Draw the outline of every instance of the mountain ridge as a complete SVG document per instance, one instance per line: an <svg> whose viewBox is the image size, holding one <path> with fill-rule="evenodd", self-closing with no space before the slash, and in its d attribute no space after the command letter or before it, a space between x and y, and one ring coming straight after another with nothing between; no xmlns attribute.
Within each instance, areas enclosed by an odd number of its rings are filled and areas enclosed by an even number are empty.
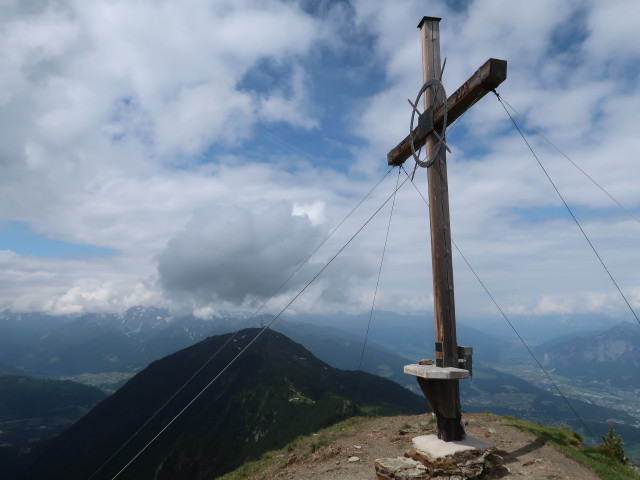
<svg viewBox="0 0 640 480"><path fill-rule="evenodd" d="M610 384L640 389L640 327L628 322L623 322L595 335L584 337L576 337L554 345L544 349L543 364L566 376L584 377L586 371L592 376L598 375L608 379Z"/></svg>
<svg viewBox="0 0 640 480"><path fill-rule="evenodd" d="M359 413L375 414L426 411L426 401L394 383L363 372L350 372L334 369L312 355L308 350L277 332L249 329L239 332L222 352L156 417L144 428L142 436L133 439L118 455L118 462L108 464L101 473L110 477L172 418L259 332L263 335L191 407L188 415L181 416L145 453L145 462L136 461L128 469L127 478L198 478L204 475L221 474L275 445L282 445L303 433L309 433L338 420ZM143 424L218 348L231 339L231 334L213 337L154 362L59 437L35 451L24 478L87 478ZM70 458L82 458L87 464L73 463Z"/></svg>

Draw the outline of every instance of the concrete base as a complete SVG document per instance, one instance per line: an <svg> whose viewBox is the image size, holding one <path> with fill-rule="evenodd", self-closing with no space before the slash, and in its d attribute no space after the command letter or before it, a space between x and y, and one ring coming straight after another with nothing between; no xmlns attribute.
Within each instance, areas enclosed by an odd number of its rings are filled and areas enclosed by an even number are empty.
<svg viewBox="0 0 640 480"><path fill-rule="evenodd" d="M485 459L494 449L492 445L481 440L469 437L461 441L445 442L439 439L434 435L427 435L414 438L410 457L426 466L431 478L437 478L441 480L464 480L477 477L484 471Z"/></svg>
<svg viewBox="0 0 640 480"><path fill-rule="evenodd" d="M495 447L491 444L482 440L471 437L468 437L460 441L446 442L438 439L436 435L424 435L413 438L412 442L414 448L427 452L435 456L442 457L454 455L455 453L470 450L493 450Z"/></svg>
<svg viewBox="0 0 640 480"><path fill-rule="evenodd" d="M426 365L413 364L404 366L404 373L407 374L422 378L436 380L442 380L465 379L470 377L470 374L468 370L451 367L439 367L435 365Z"/></svg>

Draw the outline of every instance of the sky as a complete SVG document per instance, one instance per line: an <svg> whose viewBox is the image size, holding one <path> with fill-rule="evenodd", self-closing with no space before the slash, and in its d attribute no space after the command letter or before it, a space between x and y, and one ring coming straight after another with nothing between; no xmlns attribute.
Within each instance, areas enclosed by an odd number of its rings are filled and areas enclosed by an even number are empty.
<svg viewBox="0 0 640 480"><path fill-rule="evenodd" d="M419 21L425 15L441 17L441 56L447 60L442 82L449 95L490 57L508 60L508 78L497 90L522 115L516 117L532 146L632 306L640 311L640 223L622 210L540 136L540 131L636 216L640 216L640 49L636 38L640 6L636 0L514 2L506 0L463 1L149 0L2 0L0 10L0 308L74 315L90 312L120 312L134 305L159 306L209 319L224 310L253 310L270 298L265 310L275 312L288 303L393 193L400 174L386 165L386 153L408 134L411 114L407 98L414 99L422 84ZM506 313L515 317L594 315L634 321L631 313L496 98L490 94L466 113L447 136L452 237ZM416 190L408 181L386 205L292 304L291 312L362 312L371 309L388 225L390 229L374 308L408 313L432 311L428 210ZM453 252L457 316L468 319L498 316L496 309L459 255ZM380 185L275 296L271 296L381 179ZM426 171L417 169L416 188L426 195Z"/></svg>

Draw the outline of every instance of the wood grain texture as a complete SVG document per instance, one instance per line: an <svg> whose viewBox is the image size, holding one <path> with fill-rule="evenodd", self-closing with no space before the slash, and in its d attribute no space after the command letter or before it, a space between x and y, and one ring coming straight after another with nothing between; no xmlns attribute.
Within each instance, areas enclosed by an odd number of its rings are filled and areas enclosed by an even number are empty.
<svg viewBox="0 0 640 480"><path fill-rule="evenodd" d="M454 122L459 117L471 106L502 83L507 77L507 61L491 58L486 61L474 74L447 99L448 114L447 119L447 126ZM412 156L411 145L411 136L414 138L414 148L416 152L425 142L427 137L434 131L438 132L442 131L444 116L444 104L434 110L433 128L420 134L417 127L413 130L412 135L405 138L387 154L388 165L398 166Z"/></svg>

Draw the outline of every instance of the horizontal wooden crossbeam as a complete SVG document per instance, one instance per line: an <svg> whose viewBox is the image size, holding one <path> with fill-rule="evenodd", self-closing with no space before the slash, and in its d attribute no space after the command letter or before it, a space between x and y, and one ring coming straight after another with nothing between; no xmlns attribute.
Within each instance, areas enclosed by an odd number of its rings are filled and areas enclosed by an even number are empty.
<svg viewBox="0 0 640 480"><path fill-rule="evenodd" d="M507 61L497 59L489 59L459 88L447 100L448 111L447 116L447 126L451 124L476 102L503 82L507 77ZM434 112L433 127L419 133L419 126L414 129L411 136L407 136L394 148L387 155L388 165L399 166L412 156L412 152L410 143L412 135L416 152L425 142L427 137L434 131L438 132L442 130L444 114L444 105L440 105Z"/></svg>

